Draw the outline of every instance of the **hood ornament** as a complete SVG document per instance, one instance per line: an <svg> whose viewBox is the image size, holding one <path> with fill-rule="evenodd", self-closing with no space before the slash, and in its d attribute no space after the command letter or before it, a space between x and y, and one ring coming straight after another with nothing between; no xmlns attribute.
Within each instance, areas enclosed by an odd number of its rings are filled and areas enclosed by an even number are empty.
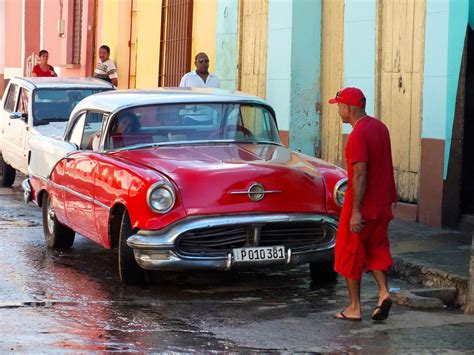
<svg viewBox="0 0 474 355"><path fill-rule="evenodd" d="M242 194L247 194L250 200L254 201L258 201L262 200L265 196L265 194L275 193L279 193L282 191L280 190L265 190L263 185L258 183L253 183L255 184L250 185L248 189L245 191L232 191L228 193L237 195Z"/></svg>

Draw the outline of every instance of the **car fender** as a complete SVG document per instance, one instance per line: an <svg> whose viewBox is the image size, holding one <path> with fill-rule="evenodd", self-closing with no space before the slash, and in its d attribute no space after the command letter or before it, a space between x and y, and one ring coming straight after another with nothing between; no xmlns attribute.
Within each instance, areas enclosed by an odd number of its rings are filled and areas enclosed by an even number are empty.
<svg viewBox="0 0 474 355"><path fill-rule="evenodd" d="M29 143L30 147L30 158L28 171L30 176L37 176L43 178L49 178L54 168L58 162L72 152L77 151L77 145L57 139L40 135L38 135L31 138Z"/></svg>

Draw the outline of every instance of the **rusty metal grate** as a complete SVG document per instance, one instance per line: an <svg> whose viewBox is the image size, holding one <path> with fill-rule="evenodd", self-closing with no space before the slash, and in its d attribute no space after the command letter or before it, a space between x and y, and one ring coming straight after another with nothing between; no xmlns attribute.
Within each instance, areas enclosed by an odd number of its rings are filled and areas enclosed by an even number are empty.
<svg viewBox="0 0 474 355"><path fill-rule="evenodd" d="M162 7L161 39L160 46L160 58L158 82L158 86L178 86L182 75L189 71L191 62L192 13L193 5L193 0L163 0Z"/></svg>

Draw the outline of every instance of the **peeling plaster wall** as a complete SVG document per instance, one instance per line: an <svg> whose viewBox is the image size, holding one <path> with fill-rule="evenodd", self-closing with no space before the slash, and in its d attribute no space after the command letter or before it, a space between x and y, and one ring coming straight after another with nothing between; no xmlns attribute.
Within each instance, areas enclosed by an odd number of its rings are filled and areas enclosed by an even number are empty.
<svg viewBox="0 0 474 355"><path fill-rule="evenodd" d="M215 50L216 54L215 63L216 61L215 74L219 77L221 88L235 90L237 86L238 45L238 0L218 0L217 5L216 38L216 46Z"/></svg>
<svg viewBox="0 0 474 355"><path fill-rule="evenodd" d="M275 109L280 130L289 130L289 144L291 148L312 156L319 152L319 131L320 113L316 111L320 100L320 82L321 16L321 1L312 0L284 1L276 0L269 0L268 37L267 78L266 84L267 90L267 99Z"/></svg>
<svg viewBox="0 0 474 355"><path fill-rule="evenodd" d="M321 58L321 17L322 13L320 0L299 0L293 2L292 60L291 67L291 109L290 132L290 148L300 151L311 156L320 155L320 80Z"/></svg>
<svg viewBox="0 0 474 355"><path fill-rule="evenodd" d="M293 13L293 2L289 1L270 1L268 9L268 38L267 61L266 96L267 101L271 104L275 111L278 123L279 129L288 131L290 126L291 108L291 77L292 23L293 17L288 15Z"/></svg>
<svg viewBox="0 0 474 355"><path fill-rule="evenodd" d="M364 93L367 99L366 110L369 115L374 115L375 77L376 43L376 1L345 0L344 27L344 86L349 87L354 86L360 88ZM343 134L351 133L351 128L349 124L343 124Z"/></svg>

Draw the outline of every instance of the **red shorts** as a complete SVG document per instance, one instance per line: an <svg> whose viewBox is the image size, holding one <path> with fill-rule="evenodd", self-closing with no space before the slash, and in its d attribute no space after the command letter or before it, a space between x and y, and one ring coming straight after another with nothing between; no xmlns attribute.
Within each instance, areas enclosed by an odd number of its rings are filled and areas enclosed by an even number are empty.
<svg viewBox="0 0 474 355"><path fill-rule="evenodd" d="M379 207L376 219L366 219L364 227L360 233L355 233L351 232L349 223L350 219L351 208L347 208L343 209L340 220L336 238L335 253L335 271L347 278L357 280L361 279L363 271L369 272L373 270L388 271L393 263L390 251L390 246L388 238L388 225L393 216L391 210L391 205Z"/></svg>

